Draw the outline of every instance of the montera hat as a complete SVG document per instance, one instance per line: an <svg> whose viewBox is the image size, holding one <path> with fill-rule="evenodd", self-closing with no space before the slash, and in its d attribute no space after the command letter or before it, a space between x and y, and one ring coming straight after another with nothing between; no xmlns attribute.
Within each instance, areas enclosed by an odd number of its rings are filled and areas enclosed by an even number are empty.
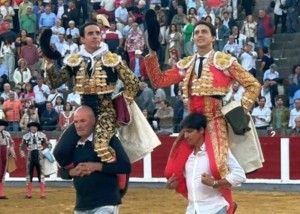
<svg viewBox="0 0 300 214"><path fill-rule="evenodd" d="M158 51L160 48L159 36L160 34L160 26L157 19L157 16L154 10L150 9L151 10L148 10L145 16L145 20L148 36L148 44L150 48L154 51Z"/></svg>
<svg viewBox="0 0 300 214"><path fill-rule="evenodd" d="M27 128L33 127L31 126L37 127L38 131L41 131L42 129L40 123L36 122L31 122L27 124Z"/></svg>
<svg viewBox="0 0 300 214"><path fill-rule="evenodd" d="M0 119L0 126L6 126L7 127L8 126L8 122L6 120Z"/></svg>
<svg viewBox="0 0 300 214"><path fill-rule="evenodd" d="M40 44L41 50L44 55L45 56L50 59L56 60L61 58L61 53L56 50L53 49L50 44L50 40L52 35L52 30L50 29L44 29L41 34L40 39Z"/></svg>

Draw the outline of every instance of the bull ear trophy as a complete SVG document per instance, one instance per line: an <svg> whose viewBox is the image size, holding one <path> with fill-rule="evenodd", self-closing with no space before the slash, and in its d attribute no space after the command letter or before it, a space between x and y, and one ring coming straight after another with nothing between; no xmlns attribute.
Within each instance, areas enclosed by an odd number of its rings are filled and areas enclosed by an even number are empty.
<svg viewBox="0 0 300 214"><path fill-rule="evenodd" d="M56 60L61 58L61 55L59 51L53 49L50 44L50 40L52 35L52 30L50 29L44 29L41 34L40 39L40 44L41 50L44 56L51 59Z"/></svg>
<svg viewBox="0 0 300 214"><path fill-rule="evenodd" d="M154 10L150 9L152 10L148 10L145 16L145 19L148 36L148 44L151 49L155 51L158 51L160 48L159 36L160 34L160 26L157 19L157 16Z"/></svg>

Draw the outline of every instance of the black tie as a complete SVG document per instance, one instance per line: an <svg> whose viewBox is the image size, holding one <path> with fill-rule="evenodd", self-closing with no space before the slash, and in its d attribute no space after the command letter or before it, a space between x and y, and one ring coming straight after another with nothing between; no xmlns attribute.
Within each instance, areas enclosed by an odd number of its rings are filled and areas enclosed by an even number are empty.
<svg viewBox="0 0 300 214"><path fill-rule="evenodd" d="M33 144L37 144L36 137L37 136L33 135Z"/></svg>
<svg viewBox="0 0 300 214"><path fill-rule="evenodd" d="M202 77L201 76L202 71L203 61L205 58L206 57L199 57L200 61L198 67L198 78Z"/></svg>

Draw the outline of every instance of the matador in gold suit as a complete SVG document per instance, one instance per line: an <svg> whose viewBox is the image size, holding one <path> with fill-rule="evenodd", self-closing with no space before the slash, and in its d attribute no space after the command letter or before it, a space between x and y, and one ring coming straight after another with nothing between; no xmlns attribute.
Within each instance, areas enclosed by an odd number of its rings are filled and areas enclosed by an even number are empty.
<svg viewBox="0 0 300 214"><path fill-rule="evenodd" d="M115 88L117 80L120 79L124 84L124 88L123 93L127 100L131 100L134 98L138 90L138 86L139 82L132 71L125 65L119 55L108 52L107 45L104 43L100 43L99 49L92 54L91 54L86 51L84 46L81 47L80 53L72 55L65 59L64 64L60 71L56 72L53 65L46 67L47 78L50 82L51 88L56 88L65 83L75 75L75 82L76 92L80 94L81 96L82 105L88 105L93 109L97 117L97 123L95 128L94 141L95 149L102 162L110 162L114 161L114 152L110 146L109 148L109 142L115 133L116 125L116 113L113 107L111 95ZM73 124L67 128L62 135L54 151L55 158L60 165L66 168L73 168L72 163L66 158L72 154L68 153L73 150L70 148L75 146L79 139Z"/></svg>

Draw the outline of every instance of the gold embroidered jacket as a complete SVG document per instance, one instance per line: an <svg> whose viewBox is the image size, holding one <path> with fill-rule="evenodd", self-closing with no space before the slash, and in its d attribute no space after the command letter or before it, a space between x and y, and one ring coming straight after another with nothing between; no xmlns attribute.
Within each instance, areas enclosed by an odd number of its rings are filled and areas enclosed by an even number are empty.
<svg viewBox="0 0 300 214"><path fill-rule="evenodd" d="M110 53L112 52L108 52L99 58L96 58L92 66L90 75L88 72L88 66L89 60L83 57L78 54L74 54L68 57L65 61L65 65L61 68L60 72L56 72L54 66L46 69L47 75L47 79L50 83L52 88L57 88L61 85L67 82L71 76L75 75L76 82L75 84L76 88L76 92L82 95L99 95L108 94L112 93L115 88L117 80L120 79L124 84L124 94L128 99L133 99L137 92L139 88L138 80L133 73L127 66L123 64L121 57L116 54Z"/></svg>

